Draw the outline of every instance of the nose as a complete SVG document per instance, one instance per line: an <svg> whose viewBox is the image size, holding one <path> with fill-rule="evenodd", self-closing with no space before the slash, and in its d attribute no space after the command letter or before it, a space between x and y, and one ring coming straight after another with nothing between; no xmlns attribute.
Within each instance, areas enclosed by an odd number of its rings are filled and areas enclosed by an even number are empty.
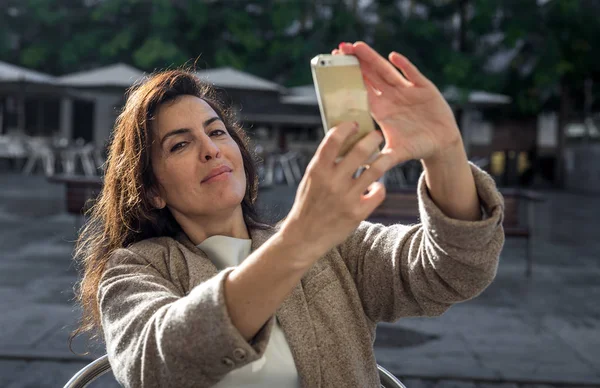
<svg viewBox="0 0 600 388"><path fill-rule="evenodd" d="M215 158L220 158L221 155L219 147L217 146L209 136L204 136L203 139L201 152L200 156L202 161L207 161L211 160Z"/></svg>

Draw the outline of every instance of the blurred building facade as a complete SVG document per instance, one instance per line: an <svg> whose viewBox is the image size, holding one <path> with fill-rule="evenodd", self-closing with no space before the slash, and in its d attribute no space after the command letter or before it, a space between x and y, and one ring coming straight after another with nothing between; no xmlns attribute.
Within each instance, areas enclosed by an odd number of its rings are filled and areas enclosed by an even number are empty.
<svg viewBox="0 0 600 388"><path fill-rule="evenodd" d="M39 137L55 137L106 146L116 119L124 103L124 94L127 89L146 75L140 70L122 63L56 77L0 62L0 136L14 133ZM509 119L498 113L511 102L510 97L481 91L464 92L451 87L444 90L443 94L453 108L461 110L460 125L468 155L491 173L502 186L531 185L536 174L549 181L553 180L553 163L559 150L557 113L549 112L527 119ZM230 105L261 152L266 154L292 152L302 153L311 157L324 135L314 85L286 88L276 83L236 69L226 67L198 71L197 75L203 80L215 85L221 98ZM592 161L597 159L600 152L596 143L567 146L564 151L567 177L567 187L600 192L600 172ZM574 123L567 132L576 134L580 127ZM590 123L583 123L586 129Z"/></svg>

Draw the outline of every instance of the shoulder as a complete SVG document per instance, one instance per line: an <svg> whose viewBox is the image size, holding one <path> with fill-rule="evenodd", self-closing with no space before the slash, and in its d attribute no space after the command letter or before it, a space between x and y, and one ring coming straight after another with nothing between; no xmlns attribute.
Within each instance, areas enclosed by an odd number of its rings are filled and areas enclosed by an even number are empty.
<svg viewBox="0 0 600 388"><path fill-rule="evenodd" d="M155 237L136 242L126 247L115 250L111 255L109 261L109 267L128 264L133 265L144 265L153 267L165 276L173 266L178 267L184 264L184 253L181 251L186 248L174 238L170 237Z"/></svg>
<svg viewBox="0 0 600 388"><path fill-rule="evenodd" d="M145 257L147 256L152 257L163 254L167 254L174 249L179 249L181 244L173 237L155 237L136 242L130 245L126 249L135 254Z"/></svg>
<svg viewBox="0 0 600 388"><path fill-rule="evenodd" d="M143 240L132 244L126 247L115 250L111 255L104 269L103 280L119 278L125 275L135 278L139 276L145 276L149 275L164 279L175 285L183 296L188 290L189 286L189 271L185 254L186 248L174 238L168 237L158 237Z"/></svg>

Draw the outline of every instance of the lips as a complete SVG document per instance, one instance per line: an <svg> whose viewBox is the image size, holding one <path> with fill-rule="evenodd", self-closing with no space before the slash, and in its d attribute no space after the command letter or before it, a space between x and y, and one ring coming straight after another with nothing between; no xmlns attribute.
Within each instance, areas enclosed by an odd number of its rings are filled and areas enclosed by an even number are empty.
<svg viewBox="0 0 600 388"><path fill-rule="evenodd" d="M231 172L233 170L232 169L226 166L222 166L215 168L210 171L210 172L201 182L203 183L214 177L219 175L223 173Z"/></svg>

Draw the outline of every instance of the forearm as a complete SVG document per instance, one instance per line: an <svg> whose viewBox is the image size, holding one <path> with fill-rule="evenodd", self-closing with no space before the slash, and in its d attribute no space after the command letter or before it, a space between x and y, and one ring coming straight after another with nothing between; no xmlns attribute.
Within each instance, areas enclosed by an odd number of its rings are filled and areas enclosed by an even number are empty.
<svg viewBox="0 0 600 388"><path fill-rule="evenodd" d="M423 175L418 181L417 192L419 197L421 225L410 226L399 224L387 226L365 222L338 249L355 280L366 313L373 322L393 322L400 318L410 316L434 316L442 313L453 304L470 299L480 294L494 279L504 240L504 235L501 222L503 214L503 201L493 179L481 169L469 164L481 204L486 211L486 218L478 222L460 222L446 216L432 199Z"/></svg>
<svg viewBox="0 0 600 388"><path fill-rule="evenodd" d="M303 251L301 247L287 239L282 232L279 232L252 254L230 274L225 282L225 298L229 314L234 325L246 340L252 339L261 328L276 311L286 297L300 281L305 272L309 269L311 264L318 258L308 257L309 253Z"/></svg>
<svg viewBox="0 0 600 388"><path fill-rule="evenodd" d="M427 160L421 161L424 167L426 184L431 197L435 203L445 215L451 218L462 220L472 221L481 220L481 210L478 196L472 172L468 162L467 156L461 141L443 153Z"/></svg>

